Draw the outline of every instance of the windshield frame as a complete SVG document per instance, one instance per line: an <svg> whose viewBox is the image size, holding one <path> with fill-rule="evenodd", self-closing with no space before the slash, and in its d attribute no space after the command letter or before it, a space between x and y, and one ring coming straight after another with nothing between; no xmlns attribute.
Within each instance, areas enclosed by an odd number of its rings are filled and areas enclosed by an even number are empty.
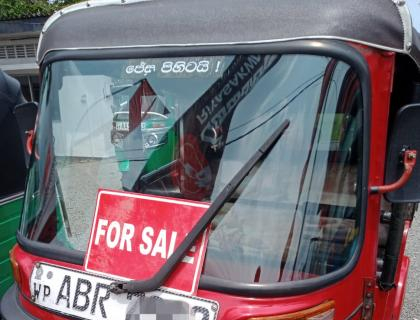
<svg viewBox="0 0 420 320"><path fill-rule="evenodd" d="M360 203L360 237L354 255L344 266L337 270L322 276L310 279L268 284L257 284L241 283L217 278L205 275L201 275L199 286L200 289L244 296L263 297L276 296L276 297L302 294L317 290L337 282L349 274L357 266L364 242L368 193L370 134L370 109L371 100L369 68L365 59L360 52L345 42L330 40L295 40L297 41L278 42L259 44L235 44L181 47L170 47L166 46L141 48L84 49L83 50L75 48L71 50L51 51L44 59L40 68L41 75L43 75L47 67L53 62L67 60L88 60L134 58L147 58L197 56L208 56L238 54L304 54L323 55L338 59L346 63L354 69L360 79L363 102L363 136L361 176L362 184L358 191L358 196ZM18 243L24 250L38 256L83 266L85 252L55 247L28 239L18 230L17 237ZM31 159L31 164L35 160Z"/></svg>

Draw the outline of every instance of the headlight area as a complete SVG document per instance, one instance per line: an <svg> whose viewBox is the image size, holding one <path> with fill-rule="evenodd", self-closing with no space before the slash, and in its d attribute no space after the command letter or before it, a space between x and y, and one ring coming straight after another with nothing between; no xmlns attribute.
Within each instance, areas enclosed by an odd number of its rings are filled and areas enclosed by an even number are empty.
<svg viewBox="0 0 420 320"><path fill-rule="evenodd" d="M143 141L143 145L144 149L156 148L157 147L163 145L167 143L167 135L165 131L161 132L157 131L158 132L154 132L149 130L144 132Z"/></svg>
<svg viewBox="0 0 420 320"><path fill-rule="evenodd" d="M18 245L14 245L12 249L11 249L9 253L10 261L13 277L18 287L21 288L22 283L22 279L20 269L20 267L17 259L15 253L17 246Z"/></svg>

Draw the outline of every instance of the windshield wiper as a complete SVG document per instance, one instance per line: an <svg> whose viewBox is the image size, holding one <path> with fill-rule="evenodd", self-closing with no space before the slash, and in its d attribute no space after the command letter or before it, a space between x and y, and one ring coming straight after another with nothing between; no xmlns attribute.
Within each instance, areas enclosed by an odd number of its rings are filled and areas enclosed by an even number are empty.
<svg viewBox="0 0 420 320"><path fill-rule="evenodd" d="M126 292L131 293L138 293L154 291L164 284L165 280L169 277L172 271L183 258L198 237L205 229L217 214L218 212L229 199L240 184L254 167L258 163L265 157L266 157L272 148L288 127L291 122L286 119L279 127L264 143L252 156L223 189L194 227L153 278L146 280L134 280L126 282L120 281L111 283L110 287L110 291L117 294Z"/></svg>

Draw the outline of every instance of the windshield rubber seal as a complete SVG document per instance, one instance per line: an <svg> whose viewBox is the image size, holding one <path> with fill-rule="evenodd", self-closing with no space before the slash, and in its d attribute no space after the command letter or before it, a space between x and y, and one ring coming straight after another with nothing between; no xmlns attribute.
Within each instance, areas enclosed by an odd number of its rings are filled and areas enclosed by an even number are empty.
<svg viewBox="0 0 420 320"><path fill-rule="evenodd" d="M53 51L47 54L40 67L41 75L45 70L45 68L53 62L67 60L87 60L110 59L203 56L210 56L240 54L306 54L326 56L338 59L348 64L356 71L361 84L363 104L362 157L361 179L362 185L359 190L360 224L360 232L355 251L351 259L341 268L325 275L315 278L286 282L257 284L236 282L204 275L200 278L199 289L243 296L264 297L277 297L297 295L312 292L338 282L352 272L359 260L365 237L368 191L369 156L370 138L371 82L368 64L360 52L347 43L339 40L312 40L298 40L287 42L256 44L241 44L206 46L134 48L118 48L98 50L90 49L77 49L58 51ZM28 239L18 231L17 236L17 241L24 250L35 255L78 265L83 265L85 252L66 249L53 246Z"/></svg>

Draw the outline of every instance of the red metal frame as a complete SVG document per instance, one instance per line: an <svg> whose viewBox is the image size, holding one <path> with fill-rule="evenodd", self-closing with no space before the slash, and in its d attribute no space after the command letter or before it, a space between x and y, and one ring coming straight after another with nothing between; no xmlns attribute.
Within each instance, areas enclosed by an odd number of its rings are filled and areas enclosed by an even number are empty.
<svg viewBox="0 0 420 320"><path fill-rule="evenodd" d="M392 315L393 319L399 319L403 304L406 285L410 260L407 256L404 255L407 240L408 236L408 232L411 226L411 222L406 220L403 236L403 240L401 246L400 253L401 251L399 262L397 269L399 273L396 278L396 285L394 302L393 306Z"/></svg>
<svg viewBox="0 0 420 320"><path fill-rule="evenodd" d="M380 210L381 194L371 194L368 198L366 225L363 248L358 262L351 274L335 284L318 291L302 295L277 298L260 298L242 297L202 290L198 290L198 296L215 300L220 303L219 319L248 319L252 317L276 315L290 313L313 307L328 300L335 300L335 320L343 320L358 309L363 302L364 296L366 279L371 279L375 284L376 274L376 262L378 242L378 229L380 218ZM384 164L386 145L388 114L392 84L395 55L361 45L352 45L363 54L369 66L372 86L371 117L371 135L369 181L369 186L382 185L384 178ZM41 309L32 304L29 299L29 277L35 262L42 261L72 268L78 270L83 270L82 266L76 265L39 257L30 254L17 247L13 253L16 260L19 264L22 281L20 299L22 306L31 314L40 319L50 320L66 319ZM391 319L392 314L398 315L402 300L404 285L408 267L408 260L405 258L400 261L401 268L397 277L401 282L397 289L386 292L380 291L376 285L373 291L375 308L373 320ZM360 310L354 319L360 318Z"/></svg>

